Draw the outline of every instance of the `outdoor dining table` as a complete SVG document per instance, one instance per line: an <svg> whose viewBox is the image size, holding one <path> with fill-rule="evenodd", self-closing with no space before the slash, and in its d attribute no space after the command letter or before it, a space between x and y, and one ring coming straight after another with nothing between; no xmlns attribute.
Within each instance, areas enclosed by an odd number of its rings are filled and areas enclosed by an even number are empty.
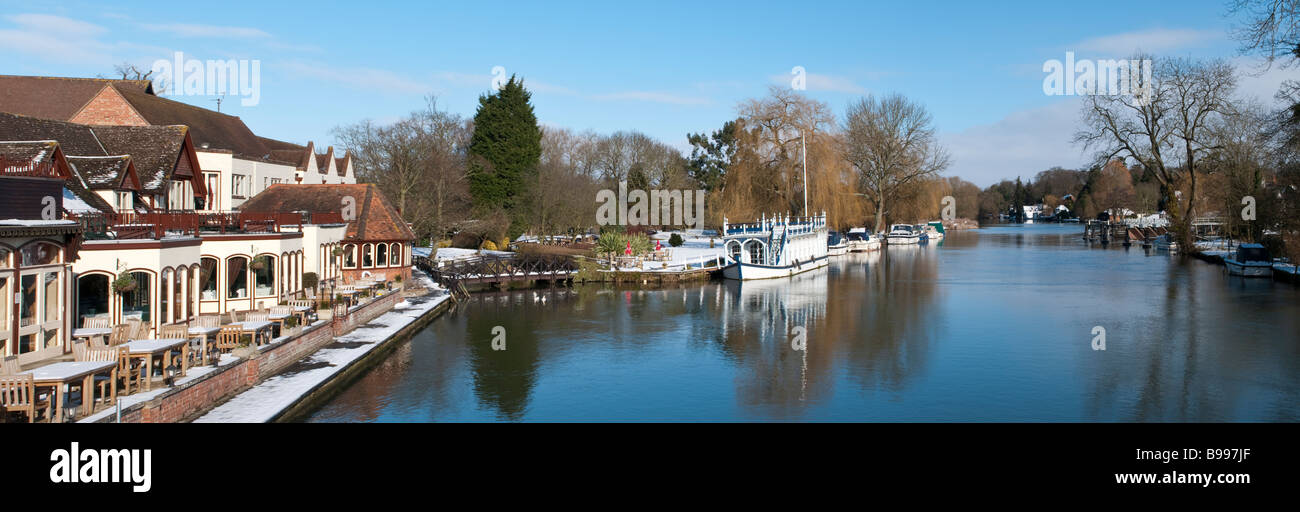
<svg viewBox="0 0 1300 512"><path fill-rule="evenodd" d="M88 415L93 412L93 379L96 374L109 373L113 378L119 363L114 361L81 361L77 362L58 362L28 371L20 372L20 374L32 374L36 387L50 387L54 389L53 405L55 411L53 421L61 424L63 417L64 385L75 384L80 380L82 392L82 405L84 414ZM114 382L112 389L111 401L116 401L116 386Z"/></svg>
<svg viewBox="0 0 1300 512"><path fill-rule="evenodd" d="M244 321L240 322L234 322L227 325L240 327L242 333L252 334L255 344L262 344L258 342L264 330L267 332L266 339L269 343L270 339L270 331L275 322L269 321Z"/></svg>
<svg viewBox="0 0 1300 512"><path fill-rule="evenodd" d="M181 375L185 375L188 369L189 355L189 338L166 338L162 339L152 339L132 340L122 345L127 347L129 357L134 358L144 359L146 371L144 382L144 391L151 390L153 359L160 355L164 357L164 369L166 363L165 359L168 354L179 347L181 351L182 360ZM128 386L127 393L130 393L128 380Z"/></svg>
<svg viewBox="0 0 1300 512"><path fill-rule="evenodd" d="M83 327L74 330L71 336L75 339L85 338L90 339L98 337L108 337L111 333L111 328L88 327L90 328Z"/></svg>
<svg viewBox="0 0 1300 512"><path fill-rule="evenodd" d="M356 296L360 291L353 289L355 290L340 290L335 293L340 294L347 302L349 306L355 305Z"/></svg>
<svg viewBox="0 0 1300 512"><path fill-rule="evenodd" d="M210 337L214 337L220 331L220 327L212 327L192 326L188 328L188 333L197 337L201 337L201 346L200 348L203 365L208 365L208 357L207 344Z"/></svg>

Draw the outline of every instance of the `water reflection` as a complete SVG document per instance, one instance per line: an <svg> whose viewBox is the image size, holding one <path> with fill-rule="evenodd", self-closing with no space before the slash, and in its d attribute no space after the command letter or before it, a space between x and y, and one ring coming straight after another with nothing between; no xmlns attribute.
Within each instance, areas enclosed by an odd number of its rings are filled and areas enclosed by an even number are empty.
<svg viewBox="0 0 1300 512"><path fill-rule="evenodd" d="M789 279L695 284L649 290L596 286L483 293L426 328L313 416L311 421L586 421L809 420L908 421L1296 421L1300 392L1300 347L1297 286L1225 277L1220 267L1135 248L1088 246L1075 226L1008 226L951 234L941 243L835 257L829 267ZM1092 328L1106 328L1107 350L1091 350ZM505 328L507 350L492 350L493 327ZM791 345L798 328L806 329L803 351Z"/></svg>

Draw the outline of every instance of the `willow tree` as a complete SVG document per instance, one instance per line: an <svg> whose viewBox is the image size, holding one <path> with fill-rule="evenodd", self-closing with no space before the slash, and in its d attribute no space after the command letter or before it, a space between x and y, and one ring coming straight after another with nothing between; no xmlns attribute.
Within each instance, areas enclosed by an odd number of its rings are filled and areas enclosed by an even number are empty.
<svg viewBox="0 0 1300 512"><path fill-rule="evenodd" d="M897 93L879 98L871 95L850 104L843 121L844 143L844 157L858 173L858 184L875 208L875 232L883 231L892 202L916 182L933 178L950 164L947 153L937 142L931 116L923 106Z"/></svg>
<svg viewBox="0 0 1300 512"><path fill-rule="evenodd" d="M843 226L861 220L860 208L852 193L851 177L839 154L840 141L835 134L834 118L828 105L810 99L789 89L772 86L767 97L745 101L738 108L735 148L721 188L718 204L723 215L734 220L749 220L764 214L803 215L805 208L805 188L807 193L806 211L811 215L826 211L832 226ZM804 161L807 166L805 183Z"/></svg>

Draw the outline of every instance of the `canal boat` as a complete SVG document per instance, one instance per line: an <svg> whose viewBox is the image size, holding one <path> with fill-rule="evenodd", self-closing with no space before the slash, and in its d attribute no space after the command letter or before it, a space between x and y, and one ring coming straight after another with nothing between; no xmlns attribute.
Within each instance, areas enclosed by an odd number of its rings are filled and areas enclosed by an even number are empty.
<svg viewBox="0 0 1300 512"><path fill-rule="evenodd" d="M923 244L927 243L930 239L927 231L926 230L926 225L922 224L911 225L913 232L917 233L919 237L918 243Z"/></svg>
<svg viewBox="0 0 1300 512"><path fill-rule="evenodd" d="M793 218L788 216L762 217L758 222L747 224L731 224L724 218L723 239L727 263L722 270L724 278L740 280L767 279L785 277L825 267L828 263L828 231L825 212L816 216L801 218Z"/></svg>
<svg viewBox="0 0 1300 512"><path fill-rule="evenodd" d="M1273 264L1269 251L1261 244L1253 243L1240 245L1234 252L1223 258L1229 274L1247 277L1271 277Z"/></svg>
<svg viewBox="0 0 1300 512"><path fill-rule="evenodd" d="M849 252L866 252L878 250L881 244L879 237L871 235L865 228L852 228L847 235L849 248Z"/></svg>
<svg viewBox="0 0 1300 512"><path fill-rule="evenodd" d="M1178 250L1178 243L1173 237L1173 233L1165 233L1155 238L1153 242L1155 249L1160 250L1173 252Z"/></svg>
<svg viewBox="0 0 1300 512"><path fill-rule="evenodd" d="M847 254L849 251L849 243L845 236L836 231L830 231L827 240L827 251L830 256L835 256Z"/></svg>
<svg viewBox="0 0 1300 512"><path fill-rule="evenodd" d="M914 245L920 243L921 239L921 234L914 231L912 225L902 224L897 224L892 226L889 232L885 237L888 244L893 245Z"/></svg>

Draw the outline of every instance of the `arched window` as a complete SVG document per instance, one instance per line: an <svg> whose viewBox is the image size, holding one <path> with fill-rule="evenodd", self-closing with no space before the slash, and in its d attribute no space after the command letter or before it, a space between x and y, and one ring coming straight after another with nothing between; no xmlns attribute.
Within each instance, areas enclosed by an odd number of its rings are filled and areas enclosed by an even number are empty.
<svg viewBox="0 0 1300 512"><path fill-rule="evenodd" d="M364 244L362 247L362 268L372 268L374 265L372 254L373 250L373 244Z"/></svg>
<svg viewBox="0 0 1300 512"><path fill-rule="evenodd" d="M200 261L200 266L198 274L198 285L201 300L218 300L217 274L218 266L218 259L210 257L203 257Z"/></svg>
<svg viewBox="0 0 1300 512"><path fill-rule="evenodd" d="M749 263L754 264L766 264L763 247L761 243L757 241L751 241L747 243L747 247L749 254Z"/></svg>
<svg viewBox="0 0 1300 512"><path fill-rule="evenodd" d="M275 296L275 284L277 257L270 255L262 255L255 259L253 265L253 272L256 292L257 296Z"/></svg>
<svg viewBox="0 0 1300 512"><path fill-rule="evenodd" d="M160 294L159 299L159 310L160 324L168 322L171 314L169 308L174 303L171 299L172 294L169 288L172 284L174 274L172 269L163 269L158 286Z"/></svg>
<svg viewBox="0 0 1300 512"><path fill-rule="evenodd" d="M174 273L172 284L173 305L172 322L180 321L186 318L185 311L185 303L183 293L185 286L187 271L187 267L178 267Z"/></svg>
<svg viewBox="0 0 1300 512"><path fill-rule="evenodd" d="M742 248L740 242L733 242L728 244L728 248L731 258L735 261L739 262L741 258Z"/></svg>
<svg viewBox="0 0 1300 512"><path fill-rule="evenodd" d="M232 257L227 260L226 286L228 299L240 299L249 297L248 282L248 259L245 257Z"/></svg>
<svg viewBox="0 0 1300 512"><path fill-rule="evenodd" d="M77 294L77 304L78 326L84 325L84 318L109 314L109 276L102 274L81 275L78 279Z"/></svg>
<svg viewBox="0 0 1300 512"><path fill-rule="evenodd" d="M390 266L404 266L404 261L402 257L402 244L398 243L391 244L390 262Z"/></svg>
<svg viewBox="0 0 1300 512"><path fill-rule="evenodd" d="M46 242L32 242L22 247L21 251L22 265L25 267L58 263L61 250L60 246Z"/></svg>
<svg viewBox="0 0 1300 512"><path fill-rule="evenodd" d="M353 244L345 244L343 247L343 257L344 259L343 264L344 268L356 268L356 246Z"/></svg>
<svg viewBox="0 0 1300 512"><path fill-rule="evenodd" d="M375 267L386 267L388 264L388 245L381 243L376 245L376 260Z"/></svg>
<svg viewBox="0 0 1300 512"><path fill-rule="evenodd" d="M136 285L131 291L121 294L122 304L122 314L124 319L136 318L146 323L151 322L151 275L146 272L132 272L131 275Z"/></svg>

